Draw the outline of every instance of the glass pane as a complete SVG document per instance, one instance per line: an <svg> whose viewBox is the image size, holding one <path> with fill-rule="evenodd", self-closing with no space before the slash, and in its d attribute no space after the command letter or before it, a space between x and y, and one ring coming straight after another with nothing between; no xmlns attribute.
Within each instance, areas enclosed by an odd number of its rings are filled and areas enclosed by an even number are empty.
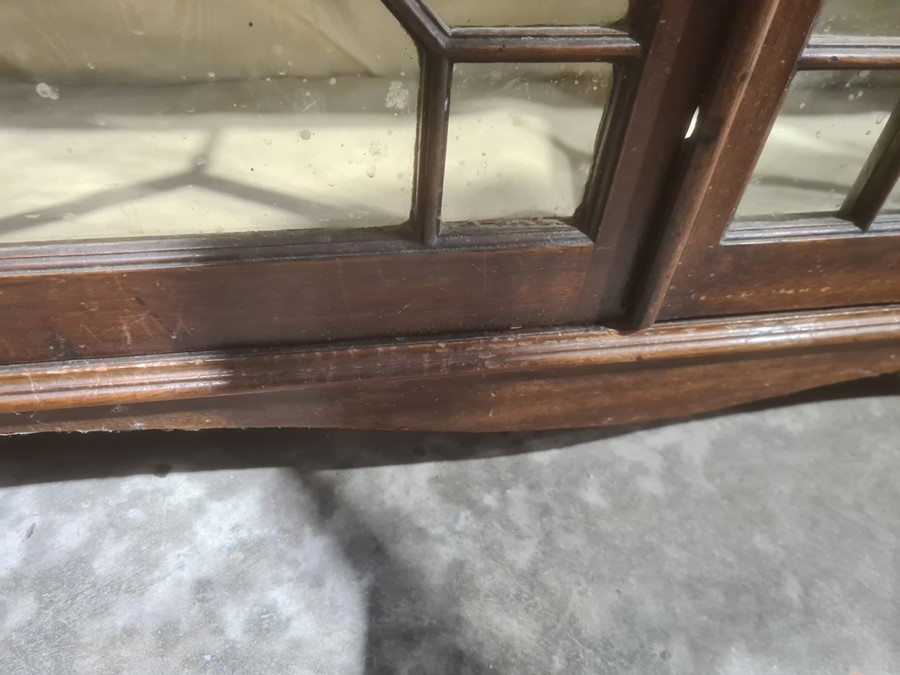
<svg viewBox="0 0 900 675"><path fill-rule="evenodd" d="M882 215L892 215L892 216L900 214L900 181L898 181L889 195L882 209Z"/></svg>
<svg viewBox="0 0 900 675"><path fill-rule="evenodd" d="M628 14L628 0L518 0L426 0L426 4L449 26L527 26L550 25L584 25L607 26L623 22Z"/></svg>
<svg viewBox="0 0 900 675"><path fill-rule="evenodd" d="M825 0L824 4L813 30L814 34L826 34L866 36L900 36L900 0Z"/></svg>
<svg viewBox="0 0 900 675"><path fill-rule="evenodd" d="M582 198L602 115L609 97L612 69L609 64L457 64L454 69L442 220L454 221L572 215Z"/></svg>
<svg viewBox="0 0 900 675"><path fill-rule="evenodd" d="M900 95L900 78L896 72L863 71L800 71L795 77L736 213L736 220L779 219L808 214L834 213L839 209L860 172Z"/></svg>
<svg viewBox="0 0 900 675"><path fill-rule="evenodd" d="M418 70L415 46L379 0L297 2L282 0L249 3L226 0L119 0L105 3L45 0L2 0L0 20L0 242L397 224L408 219L411 196Z"/></svg>

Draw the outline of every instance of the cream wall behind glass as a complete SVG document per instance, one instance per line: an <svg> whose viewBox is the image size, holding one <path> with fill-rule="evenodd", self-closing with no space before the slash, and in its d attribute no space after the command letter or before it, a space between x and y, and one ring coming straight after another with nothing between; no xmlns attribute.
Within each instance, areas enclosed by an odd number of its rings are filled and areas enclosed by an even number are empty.
<svg viewBox="0 0 900 675"><path fill-rule="evenodd" d="M418 69L415 45L379 0L267 0L251 3L234 0L5 0L0 6L0 237L5 242L401 224L410 216ZM620 22L628 9L626 0L547 2L434 1L431 7L449 21L545 23ZM554 156L522 180L547 193L558 187L547 177L568 169L568 158ZM485 140L474 126L457 149L476 158ZM450 171L448 190L463 189L468 178ZM549 141L538 129L532 139L537 146ZM477 209L459 217L477 217Z"/></svg>

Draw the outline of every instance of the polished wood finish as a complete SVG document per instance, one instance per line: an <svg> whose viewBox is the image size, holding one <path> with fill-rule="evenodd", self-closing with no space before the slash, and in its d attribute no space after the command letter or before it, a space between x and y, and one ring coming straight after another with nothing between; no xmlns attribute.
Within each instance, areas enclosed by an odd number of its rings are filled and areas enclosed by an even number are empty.
<svg viewBox="0 0 900 675"><path fill-rule="evenodd" d="M698 0L659 0L637 14L639 41L617 30L570 27L515 29L450 29L417 0L390 0L385 3L417 43L422 63L413 204L409 223L391 228L192 236L0 246L0 315L6 328L0 335L0 364L249 347L269 347L326 341L574 324L615 319L623 308L614 291L586 299L582 292L590 269L632 264L638 248L623 244L619 253L591 258L592 250L612 245L615 235L593 243L602 218L618 216L618 205L595 217L586 236L565 220L441 225L440 216L452 59L483 58L469 48L500 50L508 55L535 37L528 59L564 59L570 46L579 58L613 58L621 68L650 51L649 67L621 79L610 129L629 129L625 141L649 153L661 136L650 119L636 125L635 105L657 108L662 96L678 93L685 83L697 84L680 64L672 85L649 99L652 87L663 84L668 60L677 53L688 22L678 14ZM678 115L655 113L670 154L691 107L682 103ZM642 168L629 174L628 204L643 204L651 185L639 186L640 172L655 173L654 162L643 161ZM618 171L618 163L605 158L627 153L613 132L599 147L600 164L611 173ZM641 229L620 221L604 231L627 232L640 240ZM642 96L632 96L645 77Z"/></svg>
<svg viewBox="0 0 900 675"><path fill-rule="evenodd" d="M59 431L108 431L280 427L318 427L386 430L501 431L596 427L658 421L720 410L784 394L895 371L897 350L882 347L853 354L851 362L836 361L833 355L812 354L795 357L774 357L742 362L708 363L626 373L578 374L538 377L515 376L487 380L481 376L416 381L409 383L382 382L363 387L345 384L322 388L175 401L46 411L38 413L0 414L0 435Z"/></svg>
<svg viewBox="0 0 900 675"><path fill-rule="evenodd" d="M821 0L776 0L736 3L725 0L634 0L628 30L571 27L449 28L418 0L384 0L418 46L421 71L414 186L410 220L395 227L364 230L309 231L0 246L0 433L98 429L305 426L480 431L621 424L697 413L870 375L900 372L900 217L875 217L900 166L896 112L841 213L789 222L730 222L796 68L900 68L900 40L822 37L806 41ZM583 204L573 218L442 225L441 204L453 63L464 61L609 61L615 64L614 94L599 134ZM699 107L696 128L685 140L691 114Z"/></svg>
<svg viewBox="0 0 900 675"><path fill-rule="evenodd" d="M829 36L813 35L800 57L798 67L802 69L888 69L897 68L900 61L900 37L871 37Z"/></svg>
<svg viewBox="0 0 900 675"><path fill-rule="evenodd" d="M897 159L892 130L888 130L852 197L854 208L831 217L794 222L732 223L732 217L779 110L797 62L809 48L803 46L818 9L818 0L780 1L745 4L740 9L721 70L713 83L709 104L702 107L697 128L689 142L693 147L677 188L677 196L668 215L668 223L634 307L632 325L649 325L655 320L895 302L900 295L900 233L894 225L867 227L884 198ZM857 219L864 232L850 221Z"/></svg>
<svg viewBox="0 0 900 675"><path fill-rule="evenodd" d="M636 276L641 273L641 252L657 233L655 229L666 187L694 112L701 100L703 87L714 64L710 56L717 51L721 37L719 27L733 9L729 2L697 0L681 2L646 3L633 18L636 32L649 47L642 59L617 68L610 113L606 118L585 199L577 218L578 225L596 240L594 255L582 294L578 315L587 323L623 316Z"/></svg>
<svg viewBox="0 0 900 675"><path fill-rule="evenodd" d="M742 3L733 23L729 49L714 81L712 94L700 109L697 124L689 142L691 148L678 193L668 217L669 225L661 239L633 309L633 323L640 326L651 325L660 314L676 273L690 244L694 252L714 247L724 234L786 92L786 86L820 7L820 0L774 0L764 3Z"/></svg>
<svg viewBox="0 0 900 675"><path fill-rule="evenodd" d="M191 263L167 264L151 243L145 259L136 251L116 253L110 260L101 249L78 257L76 244L67 247L72 256L6 258L0 271L0 314L5 328L0 336L0 364L79 358L292 344L307 342L572 323L581 282L590 259L591 242L584 234L562 223L483 225L475 232L451 232L432 249L384 235L374 246L367 235L337 237L334 241L316 241L285 250L277 246L255 248L255 259L233 258L233 248L210 249L208 262L195 249Z"/></svg>
<svg viewBox="0 0 900 675"><path fill-rule="evenodd" d="M576 27L567 28L551 27L505 27L501 28L458 28L450 31L446 55L455 62L525 62L544 61L565 62L594 61L598 60L611 61L633 59L641 54L641 45L625 32L611 29Z"/></svg>
<svg viewBox="0 0 900 675"><path fill-rule="evenodd" d="M860 228L849 220L835 216L813 216L789 221L774 221L770 220L754 221L734 221L726 233L722 243L726 245L745 243L778 243L814 240L818 238L829 238L853 236L860 234ZM898 223L882 219L871 225L872 233L890 233L897 230Z"/></svg>
<svg viewBox="0 0 900 675"><path fill-rule="evenodd" d="M900 294L900 231L886 233L874 232L864 235L831 236L815 238L761 240L747 243L725 243L717 248L716 254L703 270L703 277L677 276L663 312L666 318L731 315L741 313L782 311L896 302Z"/></svg>
<svg viewBox="0 0 900 675"><path fill-rule="evenodd" d="M32 431L67 428L65 420L78 419L83 428L117 428L114 417L132 426L202 428L213 426L334 426L383 429L502 430L616 424L709 410L863 376L900 371L900 305L882 308L667 324L633 335L595 328L312 347L286 350L258 350L75 361L67 363L0 367L0 430ZM74 409L70 416L53 412ZM162 406L140 407L158 401Z"/></svg>

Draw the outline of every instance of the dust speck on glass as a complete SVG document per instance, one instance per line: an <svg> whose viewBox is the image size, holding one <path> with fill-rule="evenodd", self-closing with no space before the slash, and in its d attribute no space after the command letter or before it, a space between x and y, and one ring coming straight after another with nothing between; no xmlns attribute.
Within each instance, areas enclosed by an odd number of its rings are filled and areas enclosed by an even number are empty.
<svg viewBox="0 0 900 675"><path fill-rule="evenodd" d="M735 220L784 220L810 216L835 215L841 208L900 98L900 71L840 70L836 71L801 71L795 75L786 98L767 140L736 213Z"/></svg>
<svg viewBox="0 0 900 675"><path fill-rule="evenodd" d="M612 66L601 63L533 64L498 63L494 64L459 64L455 65L452 89L442 217L444 221L467 221L514 218L571 216L581 201L587 180L596 138L611 89Z"/></svg>
<svg viewBox="0 0 900 675"><path fill-rule="evenodd" d="M379 0L239 2L232 0L112 0L102 2L40 0L2 0L0 16L0 242L14 242L331 227L377 226L403 223L410 215L419 67L415 44Z"/></svg>
<svg viewBox="0 0 900 675"><path fill-rule="evenodd" d="M823 6L813 30L816 35L850 35L863 37L892 36L900 35L900 0L825 0Z"/></svg>
<svg viewBox="0 0 900 675"><path fill-rule="evenodd" d="M408 220L412 200L419 70L416 45L380 0L260 0L109 0L105 1L2 0L0 16L0 243L295 229L397 225ZM611 67L605 64L503 64L457 66L445 186L444 220L571 215L581 198L599 123L609 95ZM431 0L426 4L449 25L563 25L624 26L629 0Z"/></svg>

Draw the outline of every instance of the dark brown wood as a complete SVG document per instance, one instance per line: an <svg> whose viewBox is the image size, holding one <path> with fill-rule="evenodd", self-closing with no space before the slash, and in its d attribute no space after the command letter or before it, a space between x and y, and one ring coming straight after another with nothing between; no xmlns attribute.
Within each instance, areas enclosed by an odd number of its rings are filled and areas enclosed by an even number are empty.
<svg viewBox="0 0 900 675"><path fill-rule="evenodd" d="M414 193L410 224L418 241L407 241L401 228L141 239L0 246L0 364L122 355L271 346L335 340L574 323L575 306L587 267L591 241L562 221L493 223L446 230L444 241L438 241L449 95L453 67L446 57L450 31L421 1L389 0L385 4L416 41L421 56L421 98Z"/></svg>
<svg viewBox="0 0 900 675"><path fill-rule="evenodd" d="M180 265L267 262L359 253L400 253L411 249L411 243L403 240L399 226L382 228L295 230L187 236L136 237L110 240L94 240L0 245L0 277L48 272L59 273L65 272L144 268L166 268Z"/></svg>
<svg viewBox="0 0 900 675"><path fill-rule="evenodd" d="M719 43L720 28L730 13L732 4L725 2L667 0L660 3L642 3L633 17L636 32L648 46L643 60L617 67L612 101L602 131L583 206L578 217L579 226L596 239L596 248L579 307L579 315L588 323L625 313L625 302L639 263L639 253L657 224L655 218L666 183L709 74Z"/></svg>
<svg viewBox="0 0 900 675"><path fill-rule="evenodd" d="M177 251L109 254L91 245L68 244L69 255L5 259L0 274L0 364L105 356L280 345L348 339L573 323L575 306L591 250L591 241L577 229L551 221L516 226L471 226L428 250L413 242L384 240L374 246L348 237L335 242L311 244L287 257L278 247L260 248L252 262L240 254L233 260L221 259L234 253L210 248L208 261L195 249L189 262L167 263L166 256L181 257Z"/></svg>
<svg viewBox="0 0 900 675"><path fill-rule="evenodd" d="M788 83L819 9L820 0L773 0L765 3L741 3L734 21L728 49L712 85L712 93L700 108L697 126L691 137L689 154L665 230L635 301L631 324L639 326L650 325L659 316L677 270L690 268L697 263L684 258L704 255L717 248L726 230L786 93ZM695 292L679 288L677 293Z"/></svg>
<svg viewBox="0 0 900 675"><path fill-rule="evenodd" d="M900 370L900 306L661 325L636 335L593 329L347 345L294 349L97 360L0 368L0 412L0 430L8 432L71 428L119 428L117 421L132 427L327 426L388 429L501 430L613 424L700 412L844 380ZM71 415L53 413L73 408Z"/></svg>
<svg viewBox="0 0 900 675"><path fill-rule="evenodd" d="M423 251L422 247L401 238L399 227L363 229L303 230L215 235L131 238L118 240L87 241L0 246L0 278L35 274L114 270L157 269L239 263L298 261L326 258L383 254L401 254ZM587 245L588 239L565 219L545 219L506 221L483 221L457 226L450 223L434 250L495 250L505 248L535 248L544 245L558 246Z"/></svg>
<svg viewBox="0 0 900 675"><path fill-rule="evenodd" d="M641 52L640 42L633 38L630 31L608 26L580 26L576 25L534 26L475 26L453 27L449 29L451 38L458 39L473 39L496 40L511 39L515 40L530 39L540 42L545 39L558 38L590 39L600 43L612 39L620 40L627 45L628 54L616 53L612 56L638 56Z"/></svg>
<svg viewBox="0 0 900 675"><path fill-rule="evenodd" d="M815 14L817 2L748 3L742 7L721 72L714 82L710 103L702 108L698 128L691 140L693 148L669 218L668 226L635 312L635 324L644 326L652 320L896 302L900 296L900 238L896 224L889 222L863 233L849 221L838 218L807 219L794 222L731 223L731 219L776 116ZM871 212L875 202L885 197L891 169L889 134L883 142L865 180L873 178L878 193L853 199ZM856 214L862 226L868 216Z"/></svg>
<svg viewBox="0 0 900 675"><path fill-rule="evenodd" d="M452 67L446 55L451 33L424 5L414 0L392 0L386 4L418 43L421 61L420 113L413 206L409 225L416 231L409 241L401 228L161 238L0 247L0 313L7 327L0 336L0 363L21 363L123 355L304 344L321 341L500 329L515 326L572 325L584 319L575 311L588 266L591 244L589 238L562 221L516 222L445 228L438 238ZM460 32L457 37L502 45L505 40L519 40L528 30L545 40L583 39L602 51L613 41L635 56L635 42L610 29L567 28ZM667 0L672 15L686 0ZM534 53L553 56L539 43ZM639 34L651 36L654 32L645 26Z"/></svg>
<svg viewBox="0 0 900 675"><path fill-rule="evenodd" d="M883 230L851 235L767 240L763 238L749 243L725 242L701 265L676 275L660 315L661 321L684 317L733 315L746 313L890 303L900 298L900 231L892 224L893 232Z"/></svg>
<svg viewBox="0 0 900 675"><path fill-rule="evenodd" d="M900 67L900 37L876 37L830 36L812 35L799 60L798 66L802 69L887 69Z"/></svg>
<svg viewBox="0 0 900 675"><path fill-rule="evenodd" d="M839 215L854 223L861 229L868 230L881 210L900 176L900 102L899 100L860 174L849 192Z"/></svg>
<svg viewBox="0 0 900 675"><path fill-rule="evenodd" d="M419 117L417 130L415 168L411 223L419 240L427 246L433 246L440 231L440 224L449 119L450 92L452 83L453 65L444 55L420 50L420 77L418 107Z"/></svg>
<svg viewBox="0 0 900 675"><path fill-rule="evenodd" d="M844 218L728 226L797 64L833 68L899 66L893 46L882 40L816 39L803 49L819 0L726 1L656 0L634 3L629 36L615 30L572 27L450 29L417 0L384 0L419 46L421 77L415 184L411 217L405 229L293 232L0 247L0 431L261 426L326 426L382 429L503 430L619 424L696 413L869 375L900 371L900 218L879 219L864 232ZM441 225L440 213L453 61L615 60L615 94L603 125L584 203L572 221L561 220ZM849 200L845 216L867 224L883 201L899 161L895 118ZM583 325L619 318L633 309L633 326L674 319L632 334ZM698 124L689 140L683 139L692 113L699 104ZM702 320L696 317L758 313L767 315Z"/></svg>
<svg viewBox="0 0 900 675"><path fill-rule="evenodd" d="M445 52L449 36L449 30L437 16L423 3L418 0L382 0L383 3L394 16L420 48L434 54L440 54Z"/></svg>
<svg viewBox="0 0 900 675"><path fill-rule="evenodd" d="M722 243L752 243L756 242L771 243L808 240L810 238L835 237L859 234L860 229L850 221L834 216L817 216L788 221L769 220L749 221L734 221L726 232Z"/></svg>
<svg viewBox="0 0 900 675"><path fill-rule="evenodd" d="M650 422L720 410L743 404L897 370L896 349L883 347L842 353L839 360L832 354L815 354L674 367L658 370L486 378L474 376L407 382L382 382L363 387L350 383L269 393L263 390L253 394L139 404L0 414L0 435L58 431L109 431L281 427L443 431L503 431L593 427Z"/></svg>
<svg viewBox="0 0 900 675"><path fill-rule="evenodd" d="M641 54L641 45L625 32L606 28L580 27L504 27L500 28L457 28L451 30L446 55L455 62L522 62L551 61L558 62L633 59Z"/></svg>
<svg viewBox="0 0 900 675"><path fill-rule="evenodd" d="M584 61L625 59L637 57L641 51L641 45L629 36L628 32L606 27L563 26L511 27L471 27L449 28L423 3L413 0L382 0L385 4L421 48L433 55L441 55L453 62L483 62Z"/></svg>

